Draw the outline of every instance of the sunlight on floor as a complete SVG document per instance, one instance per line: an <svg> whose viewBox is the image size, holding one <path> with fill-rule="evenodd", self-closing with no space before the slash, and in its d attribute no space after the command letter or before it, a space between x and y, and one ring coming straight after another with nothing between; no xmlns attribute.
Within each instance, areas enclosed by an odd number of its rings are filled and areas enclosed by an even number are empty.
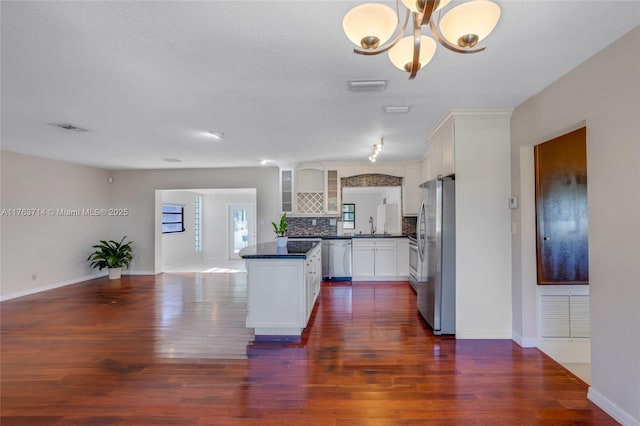
<svg viewBox="0 0 640 426"><path fill-rule="evenodd" d="M216 267L201 271L203 273L237 273L246 272L238 269L222 268L221 268Z"/></svg>
<svg viewBox="0 0 640 426"><path fill-rule="evenodd" d="M586 383L591 385L591 363L561 363L563 366Z"/></svg>
<svg viewBox="0 0 640 426"><path fill-rule="evenodd" d="M246 273L246 269L244 260L202 260L200 261L192 262L173 268L167 268L164 272L174 273L181 272L214 273L219 274L229 274Z"/></svg>

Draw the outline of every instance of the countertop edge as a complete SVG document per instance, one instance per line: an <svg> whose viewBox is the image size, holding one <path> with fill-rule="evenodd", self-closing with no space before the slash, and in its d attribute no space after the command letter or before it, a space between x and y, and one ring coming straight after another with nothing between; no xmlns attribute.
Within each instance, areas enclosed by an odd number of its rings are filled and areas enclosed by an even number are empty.
<svg viewBox="0 0 640 426"><path fill-rule="evenodd" d="M292 240L329 240L352 239L378 239L409 238L409 235L401 234L375 235L364 234L360 235L354 235L348 236L344 235L328 236L319 236L315 235L307 236L289 236L288 238Z"/></svg>
<svg viewBox="0 0 640 426"><path fill-rule="evenodd" d="M311 245L309 249L304 253L298 252L291 253L285 252L279 253L281 248L277 247L275 242L262 243L247 247L241 250L239 254L241 258L245 260L266 259L306 259L309 257L309 253L319 246L320 241L310 241L310 243L316 243ZM256 251L258 252L251 252Z"/></svg>

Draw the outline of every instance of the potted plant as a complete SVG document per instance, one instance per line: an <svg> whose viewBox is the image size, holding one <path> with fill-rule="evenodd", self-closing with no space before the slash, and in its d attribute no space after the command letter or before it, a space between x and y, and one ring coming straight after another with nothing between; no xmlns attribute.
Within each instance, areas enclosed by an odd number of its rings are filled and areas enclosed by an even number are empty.
<svg viewBox="0 0 640 426"><path fill-rule="evenodd" d="M99 244L91 246L97 250L90 254L87 260L91 261L91 266L100 270L108 267L110 279L119 279L121 276L121 267L128 267L132 260L132 254L131 241L125 242L126 236L118 242L111 240L109 241L101 240Z"/></svg>
<svg viewBox="0 0 640 426"><path fill-rule="evenodd" d="M283 213L280 219L279 224L274 223L276 222L271 222L277 237L276 236L277 247L286 247L287 243L287 239L286 235L287 229L286 217L286 213Z"/></svg>

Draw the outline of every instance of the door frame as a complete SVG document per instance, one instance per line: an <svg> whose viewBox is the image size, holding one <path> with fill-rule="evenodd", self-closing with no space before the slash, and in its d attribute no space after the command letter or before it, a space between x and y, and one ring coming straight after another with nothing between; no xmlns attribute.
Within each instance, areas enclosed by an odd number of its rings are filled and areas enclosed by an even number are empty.
<svg viewBox="0 0 640 426"><path fill-rule="evenodd" d="M256 205L253 203L231 203L227 205L227 255L230 260L236 260L241 259L233 250L234 246L233 245L234 235L233 216L232 211L235 209L243 209L248 211L248 240L247 242L248 246L255 244L256 234Z"/></svg>

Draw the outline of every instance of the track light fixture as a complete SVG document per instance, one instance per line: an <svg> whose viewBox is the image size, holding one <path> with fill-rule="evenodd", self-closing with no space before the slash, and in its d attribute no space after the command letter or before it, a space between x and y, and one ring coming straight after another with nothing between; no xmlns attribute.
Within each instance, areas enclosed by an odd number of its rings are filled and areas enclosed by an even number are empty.
<svg viewBox="0 0 640 426"><path fill-rule="evenodd" d="M370 156L369 155L369 160L372 162L376 162L378 154L382 151L382 148L384 144L384 139L381 135L379 142L373 145L372 152Z"/></svg>
<svg viewBox="0 0 640 426"><path fill-rule="evenodd" d="M497 4L488 0L473 0L462 3L450 9L440 18L443 8L449 4L451 0L401 0L406 9L404 21L400 21L400 0L396 0L396 11L384 4L372 3L365 3L351 9L343 18L343 28L348 38L357 46L353 51L358 54L373 56L388 51L389 58L396 67L409 73L409 79L414 79L418 71L430 61L435 53L437 42L448 49L458 53L476 53L484 50L485 46L477 46L478 42L486 38L497 25L501 12ZM423 35L421 29L428 25L434 38ZM411 18L412 28L409 35L403 38Z"/></svg>

